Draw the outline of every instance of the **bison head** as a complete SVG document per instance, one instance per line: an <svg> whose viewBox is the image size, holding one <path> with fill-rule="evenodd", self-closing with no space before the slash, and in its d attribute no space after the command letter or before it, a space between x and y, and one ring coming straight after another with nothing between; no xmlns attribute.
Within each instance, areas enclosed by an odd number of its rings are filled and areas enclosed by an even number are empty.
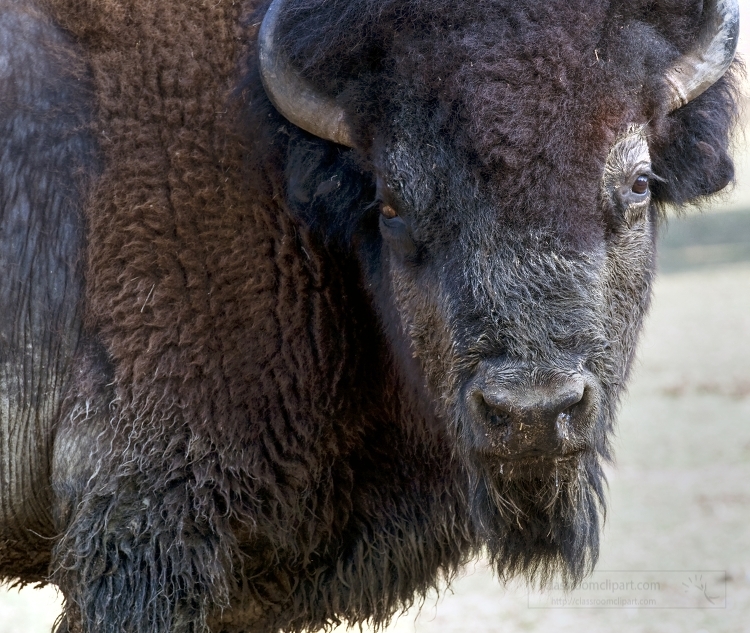
<svg viewBox="0 0 750 633"><path fill-rule="evenodd" d="M582 1L406 3L384 0L356 3L305 1L290 10L276 0L266 15L260 34L261 71L269 98L285 117L319 139L301 135L290 153L291 174L313 183L289 183L290 202L313 224L336 227L359 256L362 273L403 380L454 435L457 456L464 464L473 528L503 576L519 572L546 578L556 570L573 581L594 563L597 552L599 515L603 507L602 461L610 459L609 437L650 295L659 210L665 202L682 202L720 189L733 177L726 140L734 105L728 70L737 38L737 3L721 0L660 10L651 3Z"/></svg>

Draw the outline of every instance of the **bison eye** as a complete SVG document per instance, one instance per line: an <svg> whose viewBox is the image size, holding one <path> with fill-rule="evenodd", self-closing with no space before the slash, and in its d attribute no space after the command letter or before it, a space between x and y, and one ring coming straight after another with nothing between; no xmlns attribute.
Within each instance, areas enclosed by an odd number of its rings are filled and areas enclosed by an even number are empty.
<svg viewBox="0 0 750 633"><path fill-rule="evenodd" d="M632 192L638 195L643 195L648 191L649 185L649 181L648 177L644 175L639 175L635 180L631 188Z"/></svg>
<svg viewBox="0 0 750 633"><path fill-rule="evenodd" d="M391 219L397 217L398 213L391 205L384 203L381 206L381 214L387 219Z"/></svg>

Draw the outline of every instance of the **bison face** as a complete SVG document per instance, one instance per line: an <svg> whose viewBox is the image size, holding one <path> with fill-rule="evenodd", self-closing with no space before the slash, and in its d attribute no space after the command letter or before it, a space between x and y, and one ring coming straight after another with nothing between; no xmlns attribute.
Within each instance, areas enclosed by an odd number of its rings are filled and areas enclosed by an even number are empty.
<svg viewBox="0 0 750 633"><path fill-rule="evenodd" d="M501 565L526 569L535 562L522 558L530 552L547 552L546 562L561 562L576 575L589 563L596 544L599 507L603 501L600 460L609 458L608 434L648 302L654 259L654 215L650 199L651 168L645 126L627 125L615 142L593 157L585 178L573 178L569 170L551 164L532 190L521 191L513 181L524 177L512 171L484 180L470 169L471 161L434 130L441 127L423 113L407 112L389 140L378 147L378 190L382 285L380 304L395 307L383 311L394 349L407 349L420 366L418 375L438 415L450 426L469 476L476 523ZM538 195L548 199L544 206L538 205Z"/></svg>
<svg viewBox="0 0 750 633"><path fill-rule="evenodd" d="M732 60L737 34L737 2L709 0L679 14L589 1L450 3L431 13L430 3L393 3L370 0L372 21L355 27L334 3L314 3L291 18L282 42L297 60L311 60L304 72L324 90L316 91L273 44L284 1L274 0L260 30L260 56L266 90L274 104L289 120L315 135L352 148L373 186L341 187L341 191L377 192L363 203L351 197L345 215L354 248L407 393L421 394L423 412L448 430L466 475L473 525L502 574L562 572L570 580L578 578L596 559L599 517L603 502L601 463L611 457L608 439L651 291L657 203L685 200L720 189L732 175L726 150L734 102L729 82L721 79ZM338 32L337 56L318 54L334 37L318 37L308 26L318 15L349 27ZM344 201L329 205L341 218Z"/></svg>
<svg viewBox="0 0 750 633"><path fill-rule="evenodd" d="M496 200L512 186L498 185L495 192L455 164L456 151L422 129L424 144L408 143L399 138L383 150L378 191L383 260L401 331L418 361L431 398L452 423L465 452L512 478L540 469L551 470L592 450L606 456L605 432L632 358L636 339L647 303L652 269L654 229L649 187L652 174L644 126L629 126L609 151L594 188L568 181L564 170L551 169L544 180L575 208L567 210L567 225L557 221L566 210L553 207L536 219L522 216L527 207ZM574 189L585 189L583 200Z"/></svg>

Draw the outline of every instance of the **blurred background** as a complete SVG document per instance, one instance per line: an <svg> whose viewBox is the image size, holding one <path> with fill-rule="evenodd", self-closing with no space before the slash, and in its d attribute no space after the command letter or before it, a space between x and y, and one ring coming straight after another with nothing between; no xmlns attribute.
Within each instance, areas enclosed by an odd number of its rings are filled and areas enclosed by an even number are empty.
<svg viewBox="0 0 750 633"><path fill-rule="evenodd" d="M388 630L394 633L482 633L540 631L552 633L614 631L632 633L750 633L750 146L741 132L736 137L737 185L702 212L670 220L660 244L660 275L628 397L623 404L616 441L617 465L609 470L609 507L600 558L594 578L596 590L578 590L563 604L564 593L540 594L521 586L500 586L481 560L439 598L400 617ZM60 610L60 599L53 587L0 590L0 633L48 633ZM750 11L745 11L739 49L750 62ZM744 121L750 124L750 83L746 83Z"/></svg>

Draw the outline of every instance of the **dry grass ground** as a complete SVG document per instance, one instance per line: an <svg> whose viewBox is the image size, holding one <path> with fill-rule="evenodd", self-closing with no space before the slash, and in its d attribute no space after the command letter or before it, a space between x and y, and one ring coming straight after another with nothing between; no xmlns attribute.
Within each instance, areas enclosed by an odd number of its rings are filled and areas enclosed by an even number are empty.
<svg viewBox="0 0 750 633"><path fill-rule="evenodd" d="M430 600L419 614L413 610L391 626L392 633L482 633L540 631L553 633L614 631L632 633L750 633L750 321L750 152L744 136L738 137L738 186L710 214L672 221L661 250L662 269L629 395L622 408L617 443L617 466L609 471L609 509L598 570L629 570L631 581L649 580L658 569L657 579L670 587L646 595L666 602L668 608L549 608L549 596L531 593L522 587L500 587L480 561L437 604ZM58 595L51 589L0 590L0 633L48 633L61 607ZM740 48L750 61L750 15L745 16ZM622 574L599 571L596 579L622 580Z"/></svg>

